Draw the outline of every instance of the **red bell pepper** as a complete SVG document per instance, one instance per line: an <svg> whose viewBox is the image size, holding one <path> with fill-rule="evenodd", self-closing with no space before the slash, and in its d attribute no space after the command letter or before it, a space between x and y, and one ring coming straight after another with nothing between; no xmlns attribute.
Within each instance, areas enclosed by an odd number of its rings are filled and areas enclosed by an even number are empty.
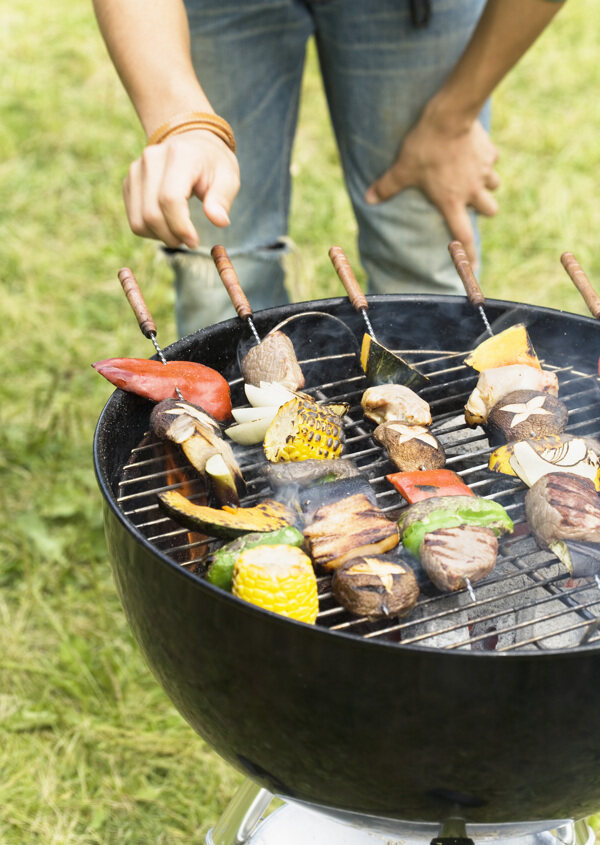
<svg viewBox="0 0 600 845"><path fill-rule="evenodd" d="M441 496L461 495L476 496L473 492L454 471L446 469L405 472L399 472L386 475L386 478L410 504L425 499Z"/></svg>
<svg viewBox="0 0 600 845"><path fill-rule="evenodd" d="M91 366L115 386L157 402L170 398L177 398L176 387L180 392L184 399L203 408L206 412L219 421L228 421L231 417L231 402L229 385L225 378L215 370L202 364L188 361L169 361L165 364L157 360L132 358L115 358L96 362Z"/></svg>

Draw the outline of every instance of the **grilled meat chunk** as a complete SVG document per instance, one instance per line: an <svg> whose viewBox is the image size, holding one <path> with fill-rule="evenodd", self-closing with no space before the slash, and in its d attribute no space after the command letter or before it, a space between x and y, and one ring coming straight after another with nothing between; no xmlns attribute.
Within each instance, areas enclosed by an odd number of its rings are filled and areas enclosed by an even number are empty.
<svg viewBox="0 0 600 845"><path fill-rule="evenodd" d="M525 498L525 510L527 520L539 544L547 549L553 541L561 539L581 540L600 543L600 501L593 482L580 476L570 473L561 472L543 475L527 492Z"/></svg>
<svg viewBox="0 0 600 845"><path fill-rule="evenodd" d="M409 566L382 555L366 555L352 559L334 572L332 580L332 592L342 606L355 615L364 616L371 620L387 616L395 616L408 613L416 604L419 594L419 588L415 575Z"/></svg>
<svg viewBox="0 0 600 845"><path fill-rule="evenodd" d="M408 387L400 384L385 384L371 387L364 392L361 401L363 411L366 417L378 424L393 420L410 425L429 426L432 422L431 412L429 404Z"/></svg>
<svg viewBox="0 0 600 845"><path fill-rule="evenodd" d="M449 592L464 588L467 578L472 583L486 576L495 566L498 548L498 541L492 528L462 525L454 527L441 529L425 534L420 549L420 560L432 583L442 592Z"/></svg>
<svg viewBox="0 0 600 845"><path fill-rule="evenodd" d="M322 507L315 511L312 522L303 530L314 563L326 570L334 570L352 558L367 554L381 554L394 548L399 543L399 534L397 525L386 517L378 507L372 504L364 494L357 494Z"/></svg>
<svg viewBox="0 0 600 845"><path fill-rule="evenodd" d="M395 421L388 421L377 426L373 433L374 438L384 446L391 460L400 471L429 470L441 468L445 463L445 453L441 444L428 428L423 426L409 425Z"/></svg>
<svg viewBox="0 0 600 845"><path fill-rule="evenodd" d="M551 393L554 397L558 395L558 381L555 373L538 369L532 366L517 364L488 369L480 373L477 385L471 394L465 407L465 418L468 425L474 426L485 422L492 407L508 393L517 390L532 390Z"/></svg>
<svg viewBox="0 0 600 845"><path fill-rule="evenodd" d="M245 381L256 386L260 386L261 381L278 383L293 391L301 389L305 383L304 376L297 360L294 348L290 339L282 331L274 331L266 336L260 343L250 349L241 362L242 373Z"/></svg>

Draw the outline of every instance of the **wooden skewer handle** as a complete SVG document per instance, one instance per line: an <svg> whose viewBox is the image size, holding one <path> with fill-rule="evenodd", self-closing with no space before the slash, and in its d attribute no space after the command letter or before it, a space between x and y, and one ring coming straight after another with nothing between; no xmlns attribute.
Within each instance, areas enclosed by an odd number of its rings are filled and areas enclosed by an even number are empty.
<svg viewBox="0 0 600 845"><path fill-rule="evenodd" d="M214 245L211 251L212 256L222 282L226 289L235 308L236 312L241 319L246 319L253 316L252 309L248 300L240 285L238 278L224 246L220 245Z"/></svg>
<svg viewBox="0 0 600 845"><path fill-rule="evenodd" d="M600 318L600 298L592 286L587 276L573 254L569 252L566 252L561 255L561 262L569 276L579 291L591 313L596 319Z"/></svg>
<svg viewBox="0 0 600 845"><path fill-rule="evenodd" d="M157 333L156 326L144 299L138 283L132 271L125 266L118 271L118 276L127 299L135 315L142 333L148 338Z"/></svg>
<svg viewBox="0 0 600 845"><path fill-rule="evenodd" d="M461 242L456 240L449 243L448 249L458 274L465 289L468 298L472 305L477 306L483 306L485 303L485 299L480 288L465 250Z"/></svg>
<svg viewBox="0 0 600 845"><path fill-rule="evenodd" d="M353 307L358 311L368 308L367 298L360 287L349 262L341 248L337 246L332 246L329 251L329 256L337 273L339 278L347 292Z"/></svg>

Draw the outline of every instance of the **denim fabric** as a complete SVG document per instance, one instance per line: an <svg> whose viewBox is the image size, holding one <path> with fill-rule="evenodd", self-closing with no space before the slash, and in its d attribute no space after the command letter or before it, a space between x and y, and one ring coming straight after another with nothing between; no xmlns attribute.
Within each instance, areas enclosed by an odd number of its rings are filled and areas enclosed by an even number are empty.
<svg viewBox="0 0 600 845"><path fill-rule="evenodd" d="M461 289L446 249L451 235L439 213L420 192L411 188L379 206L368 206L362 198L367 187L393 163L404 136L459 57L481 13L485 0L435 0L427 27L414 27L408 0L185 0L191 31L193 61L199 79L216 110L231 123L236 136L241 174L241 189L231 211L231 226L222 230L207 222L199 202L192 201L192 217L201 237L201 250L173 252L178 300L178 327L182 334L234 314L210 260L210 246L224 242L233 260L249 300L256 310L288 300L281 258L285 255L290 192L290 158L295 132L307 40L314 34L325 88L346 182L358 224L360 253L370 292L453 292ZM481 120L487 125L490 117L486 108Z"/></svg>

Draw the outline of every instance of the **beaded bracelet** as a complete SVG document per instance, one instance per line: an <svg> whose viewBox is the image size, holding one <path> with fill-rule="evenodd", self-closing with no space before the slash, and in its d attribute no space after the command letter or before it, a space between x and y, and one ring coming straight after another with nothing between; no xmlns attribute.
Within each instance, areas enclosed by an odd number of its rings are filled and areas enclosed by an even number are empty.
<svg viewBox="0 0 600 845"><path fill-rule="evenodd" d="M224 142L234 154L237 148L233 131L229 123L217 115L211 113L197 112L192 112L175 117L158 127L148 138L148 145L159 144L172 135L178 134L201 129L210 131L224 141Z"/></svg>

